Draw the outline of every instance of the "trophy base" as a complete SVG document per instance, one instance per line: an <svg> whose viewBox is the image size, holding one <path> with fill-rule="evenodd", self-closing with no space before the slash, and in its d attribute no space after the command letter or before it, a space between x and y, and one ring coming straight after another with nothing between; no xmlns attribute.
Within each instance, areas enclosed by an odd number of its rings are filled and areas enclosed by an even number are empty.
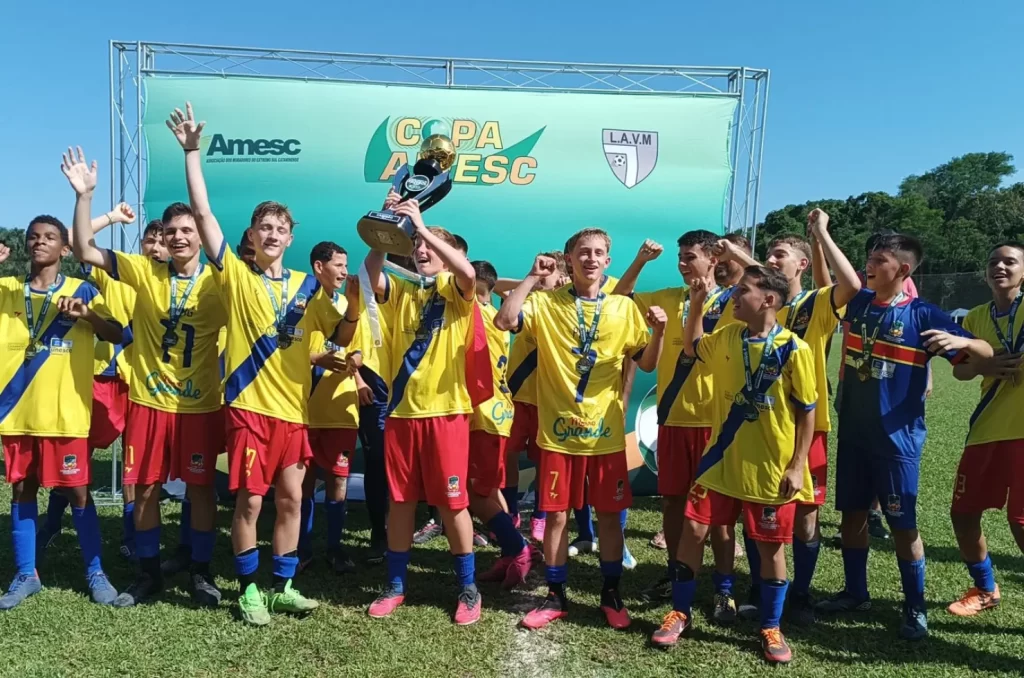
<svg viewBox="0 0 1024 678"><path fill-rule="evenodd" d="M410 256L414 248L412 233L412 224L408 219L385 211L374 211L361 218L357 225L357 231L363 241L372 249L386 253L402 256Z"/></svg>

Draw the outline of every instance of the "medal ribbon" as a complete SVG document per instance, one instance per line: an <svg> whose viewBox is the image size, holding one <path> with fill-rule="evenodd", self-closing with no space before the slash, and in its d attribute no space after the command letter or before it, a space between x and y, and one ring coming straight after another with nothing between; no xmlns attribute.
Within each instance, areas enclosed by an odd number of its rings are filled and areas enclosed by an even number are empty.
<svg viewBox="0 0 1024 678"><path fill-rule="evenodd" d="M901 291L888 305L880 317L869 339L867 333L867 314L872 305L870 304L862 311L860 319L861 323L862 354L860 359L863 361L869 360L873 355L873 347L877 339L881 328L892 309L906 297Z"/></svg>
<svg viewBox="0 0 1024 678"><path fill-rule="evenodd" d="M260 274L275 315L275 326L279 334L284 332L286 315L290 274L290 270L285 269L283 273L281 299L280 304L274 294L269 279L264 272Z"/></svg>
<svg viewBox="0 0 1024 678"><path fill-rule="evenodd" d="M167 328L167 333L170 334L174 332L184 314L185 307L197 280L203 270L204 265L200 263L196 270L189 279L181 298L180 303L177 300L177 284L180 276L177 275L173 267L173 263L169 263L172 275L170 283L170 300L168 314L169 324Z"/></svg>
<svg viewBox="0 0 1024 678"><path fill-rule="evenodd" d="M1019 336L1015 336L1015 318L1021 302L1024 292L1019 292L1017 296L1010 306L1008 317L1007 335L1004 335L997 320L997 310L994 302L990 302L989 308L991 320L995 331L1001 344L1008 353L1016 353L1020 348L1021 341L1024 337L1024 333Z"/></svg>
<svg viewBox="0 0 1024 678"><path fill-rule="evenodd" d="M721 287L716 285L713 289L709 291L707 298L706 298L702 309L705 314L715 303L724 291ZM683 304L682 323L683 327L685 327L689 313L690 305L690 299L688 290L685 295L685 299Z"/></svg>
<svg viewBox="0 0 1024 678"><path fill-rule="evenodd" d="M431 308L437 300L438 295L436 288L435 288L427 299L422 308L420 314L419 328L416 334L430 333L431 329L426 326Z"/></svg>
<svg viewBox="0 0 1024 678"><path fill-rule="evenodd" d="M794 323L799 305L809 293L809 291L802 291L791 300L791 301L786 304L786 308L788 309L785 324L786 329L791 329Z"/></svg>
<svg viewBox="0 0 1024 678"><path fill-rule="evenodd" d="M603 303L605 297L605 293L599 293L591 326L588 330L586 325L581 298L574 294L574 298L577 315L580 338L580 348L581 360L590 360L589 356L592 345L597 335L598 325L602 311Z"/></svg>
<svg viewBox="0 0 1024 678"><path fill-rule="evenodd" d="M748 400L752 402L754 394L759 392L768 360L774 352L774 342L782 328L776 323L765 338L765 346L756 373L752 372L749 350L749 331L745 329L741 336L742 352L745 374L745 389L748 395Z"/></svg>
<svg viewBox="0 0 1024 678"><path fill-rule="evenodd" d="M26 276L24 284L24 295L26 318L26 323L30 334L29 345L31 347L35 345L41 335L45 318L52 301L54 293L63 285L64 278L62 274L58 274L57 278L54 283L47 288L46 295L40 309L40 316L36 320L34 317L31 295L31 290L29 282L30 278Z"/></svg>

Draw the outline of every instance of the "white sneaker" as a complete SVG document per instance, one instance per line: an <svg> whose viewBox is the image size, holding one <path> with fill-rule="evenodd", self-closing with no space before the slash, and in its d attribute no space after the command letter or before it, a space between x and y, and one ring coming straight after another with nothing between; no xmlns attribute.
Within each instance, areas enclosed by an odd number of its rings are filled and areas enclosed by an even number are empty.
<svg viewBox="0 0 1024 678"><path fill-rule="evenodd" d="M598 542L596 539L592 541L582 539L578 539L570 544L568 548L568 554L571 558L581 554L594 553L598 552Z"/></svg>

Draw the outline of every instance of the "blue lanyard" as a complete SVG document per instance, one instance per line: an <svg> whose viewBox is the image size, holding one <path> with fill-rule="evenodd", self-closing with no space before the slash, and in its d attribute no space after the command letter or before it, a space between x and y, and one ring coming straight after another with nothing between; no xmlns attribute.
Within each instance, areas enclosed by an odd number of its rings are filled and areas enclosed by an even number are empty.
<svg viewBox="0 0 1024 678"><path fill-rule="evenodd" d="M752 395L759 390L764 376L767 364L774 350L774 343L782 328L776 323L766 336L764 349L756 373L752 373L749 351L749 330L744 330L741 336L742 354L745 372L745 385L747 393Z"/></svg>
<svg viewBox="0 0 1024 678"><path fill-rule="evenodd" d="M588 357L593 343L597 337L598 325L602 311L603 303L605 297L605 293L599 293L596 303L596 307L590 328L588 329L585 322L582 300L574 292L574 298L578 321L580 348L580 354L584 359Z"/></svg>
<svg viewBox="0 0 1024 678"><path fill-rule="evenodd" d="M30 277L26 276L24 284L24 295L26 318L26 322L30 335L29 343L32 345L36 343L41 335L46 316L52 301L54 293L62 286L64 279L62 274L58 274L57 278L54 283L47 288L46 295L42 304L39 317L36 319L34 315L31 296Z"/></svg>
<svg viewBox="0 0 1024 678"><path fill-rule="evenodd" d="M185 307L196 282L203 271L203 263L199 264L196 270L189 279L181 298L180 303L177 300L177 285L179 277L176 273L173 267L173 262L169 262L169 267L172 273L170 284L170 301L168 315L170 325L167 331L173 331L177 326L184 314Z"/></svg>
<svg viewBox="0 0 1024 678"><path fill-rule="evenodd" d="M787 311L787 315L785 323L785 327L788 329L792 328L793 324L794 324L799 305L807 295L809 291L802 291L791 300L791 301L786 304Z"/></svg>
<svg viewBox="0 0 1024 678"><path fill-rule="evenodd" d="M712 307L724 291L721 287L716 285L713 289L709 291L708 295L703 305L702 312L706 314L708 310ZM683 327L685 327L689 314L691 301L687 290L686 298L683 305L682 320Z"/></svg>
<svg viewBox="0 0 1024 678"><path fill-rule="evenodd" d="M994 302L990 302L990 315L997 337L1007 353L1016 353L1019 347L1021 337L1016 337L1014 329L1015 325L1015 318L1024 292L1019 292L1009 309L1007 335L1004 335L997 320L997 310Z"/></svg>
<svg viewBox="0 0 1024 678"><path fill-rule="evenodd" d="M290 274L290 270L286 269L283 272L281 299L279 303L273 292L269 279L264 272L260 274L275 315L275 326L280 334L285 326L285 319L287 312L287 305Z"/></svg>

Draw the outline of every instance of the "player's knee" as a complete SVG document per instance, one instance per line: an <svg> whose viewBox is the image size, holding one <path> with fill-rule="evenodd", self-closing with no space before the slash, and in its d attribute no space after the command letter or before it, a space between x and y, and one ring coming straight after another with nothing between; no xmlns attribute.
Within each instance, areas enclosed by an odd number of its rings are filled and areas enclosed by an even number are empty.
<svg viewBox="0 0 1024 678"><path fill-rule="evenodd" d="M259 495L251 494L244 492L239 492L236 502L235 514L235 518L247 523L255 524L260 513L263 501L263 497Z"/></svg>
<svg viewBox="0 0 1024 678"><path fill-rule="evenodd" d="M906 529L894 529L892 531L893 540L897 550L905 548L911 548L920 543L920 536L919 532L916 528Z"/></svg>
<svg viewBox="0 0 1024 678"><path fill-rule="evenodd" d="M952 525L955 533L960 534L970 533L981 529L981 519L982 517L980 513L959 513L951 511L950 516Z"/></svg>
<svg viewBox="0 0 1024 678"><path fill-rule="evenodd" d="M854 534L867 530L868 511L843 511L841 521L841 531Z"/></svg>

